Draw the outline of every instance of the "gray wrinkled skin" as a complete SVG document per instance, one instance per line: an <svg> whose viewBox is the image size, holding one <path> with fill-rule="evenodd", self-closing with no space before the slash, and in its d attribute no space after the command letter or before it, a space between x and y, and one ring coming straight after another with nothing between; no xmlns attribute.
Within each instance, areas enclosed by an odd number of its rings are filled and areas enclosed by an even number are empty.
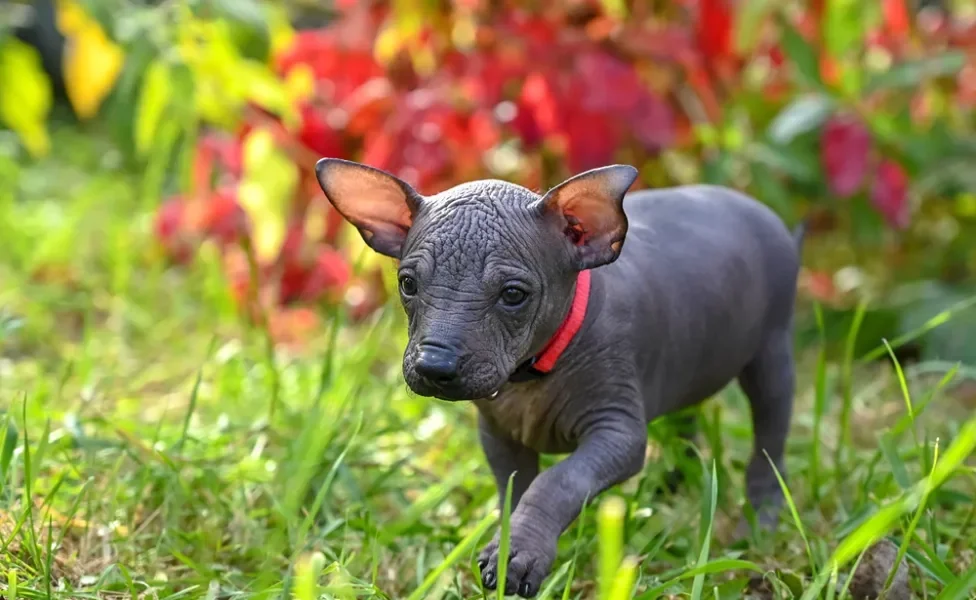
<svg viewBox="0 0 976 600"><path fill-rule="evenodd" d="M409 341L404 355L403 372L408 386L417 394L449 400L473 400L487 397L501 388L517 365L548 340L558 327L571 301L576 272L571 265L571 256L559 230L538 214L537 196L526 189L502 181L481 181L461 185L426 200L404 245L399 274L413 277L418 283L418 292L412 297L401 297L409 322ZM443 387L425 380L415 371L418 347L429 342L457 350L460 375L457 383ZM514 283L529 294L523 306L511 309L499 303L499 294L504 287ZM527 244L528 239L536 239L539 243Z"/></svg>
<svg viewBox="0 0 976 600"><path fill-rule="evenodd" d="M748 497L763 527L775 527L783 497L764 450L785 477L783 455L793 404L792 318L799 262L799 242L769 208L733 190L705 185L636 192L620 198L631 182L596 173L608 210L618 212L627 238L619 254L600 248L588 264L564 234L565 222L528 189L500 181L475 181L427 198L412 198L412 217L402 210L397 229L362 216L360 206L374 189L352 181L363 168L331 159L319 162L319 179L330 201L370 239L373 229L385 232L370 244L379 251L401 259L400 272L416 281L416 294L401 296L409 321L409 340L402 367L408 386L418 394L453 400L473 399L478 409L481 442L501 495L514 472L509 569L504 589L527 598L537 594L555 559L557 540L578 515L585 501L639 473L644 465L647 422L701 402L736 380L750 400L756 445L746 475ZM571 302L577 271L583 263L593 268L589 308L583 326L549 375L526 383L506 382L514 367L541 350L565 317ZM438 356L456 356L458 377L449 384L431 382L416 371L423 348L440 348ZM497 536L480 555L483 583L490 589L497 587ZM515 282L529 294L521 307L512 308L499 301L502 288ZM540 474L539 453L570 453L566 459Z"/></svg>

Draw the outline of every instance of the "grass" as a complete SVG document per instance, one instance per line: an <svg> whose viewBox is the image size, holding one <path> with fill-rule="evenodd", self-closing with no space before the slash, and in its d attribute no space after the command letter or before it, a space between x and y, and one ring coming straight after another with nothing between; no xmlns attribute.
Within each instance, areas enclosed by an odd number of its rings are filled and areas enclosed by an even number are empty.
<svg viewBox="0 0 976 600"><path fill-rule="evenodd" d="M268 355L263 335L240 325L214 257L206 255L187 272L167 269L153 253L142 178L114 171L115 151L71 130L58 132L57 156L30 166L11 160L0 143L0 401L0 586L10 598L487 598L478 583L476 556L498 526L496 489L477 445L473 407L412 397L399 378L399 354L405 341L401 313L394 305L356 329L335 320L303 349ZM951 383L972 374L967 366L927 364L898 368L828 355L813 347L801 353L799 391L784 483L790 503L776 534L736 542L731 534L742 508L742 475L751 445L747 403L734 387L702 407L701 463L677 496L658 495L656 483L684 457L666 422L652 424L650 457L642 476L605 494L562 536L558 561L540 597L549 598L777 598L851 598L853 565L871 560L865 549L884 537L893 543L918 598L961 599L976 597L976 473L970 458L976 438L971 407L951 392Z"/></svg>

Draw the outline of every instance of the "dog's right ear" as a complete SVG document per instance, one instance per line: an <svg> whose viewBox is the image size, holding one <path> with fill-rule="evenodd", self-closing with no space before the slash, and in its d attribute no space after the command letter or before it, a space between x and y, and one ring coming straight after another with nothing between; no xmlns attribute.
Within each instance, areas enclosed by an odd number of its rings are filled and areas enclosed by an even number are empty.
<svg viewBox="0 0 976 600"><path fill-rule="evenodd" d="M327 198L339 213L358 229L366 244L380 254L399 259L404 241L423 200L422 196L408 184L391 174L379 169L358 163L336 158L323 158L316 163L315 169L318 181Z"/></svg>

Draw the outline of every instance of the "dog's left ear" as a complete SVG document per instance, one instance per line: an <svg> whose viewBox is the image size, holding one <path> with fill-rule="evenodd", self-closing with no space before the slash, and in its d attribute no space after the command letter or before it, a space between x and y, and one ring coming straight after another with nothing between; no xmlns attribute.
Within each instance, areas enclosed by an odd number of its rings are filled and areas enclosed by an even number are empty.
<svg viewBox="0 0 976 600"><path fill-rule="evenodd" d="M639 171L628 165L611 165L590 170L572 177L553 188L540 199L541 209L548 215L557 217L565 234L577 250L580 269L590 269L611 263L619 256L628 227L628 222L622 206L624 195L636 179Z"/></svg>

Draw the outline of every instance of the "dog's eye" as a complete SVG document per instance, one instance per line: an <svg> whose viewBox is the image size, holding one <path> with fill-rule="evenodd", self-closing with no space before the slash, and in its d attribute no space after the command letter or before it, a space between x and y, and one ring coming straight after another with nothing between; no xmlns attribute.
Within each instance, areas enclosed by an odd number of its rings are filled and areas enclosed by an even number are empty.
<svg viewBox="0 0 976 600"><path fill-rule="evenodd" d="M523 290L515 287L507 287L502 291L501 298L503 303L509 306L518 306L526 299L527 295Z"/></svg>
<svg viewBox="0 0 976 600"><path fill-rule="evenodd" d="M399 285L401 293L406 296L414 296L417 292L417 284L414 278L407 276L401 276L399 280Z"/></svg>

